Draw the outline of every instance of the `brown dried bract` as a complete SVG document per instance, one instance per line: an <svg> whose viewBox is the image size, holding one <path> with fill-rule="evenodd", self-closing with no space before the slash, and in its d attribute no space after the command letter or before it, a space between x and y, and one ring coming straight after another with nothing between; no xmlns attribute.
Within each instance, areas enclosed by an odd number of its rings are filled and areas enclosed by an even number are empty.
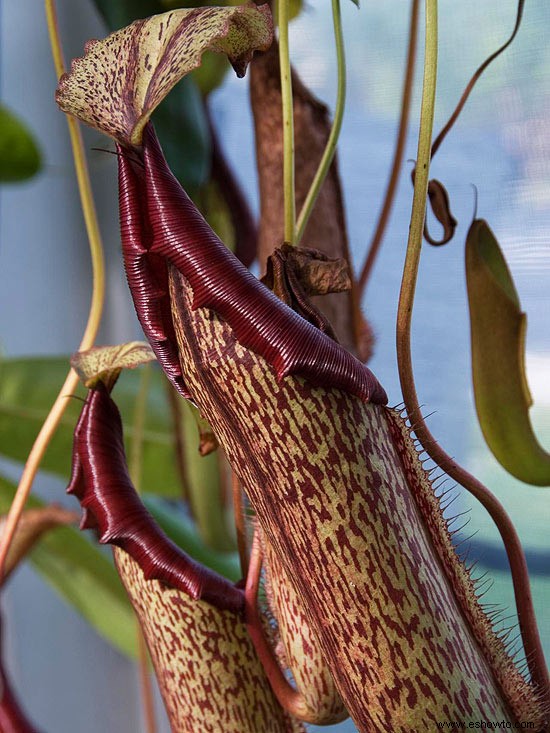
<svg viewBox="0 0 550 733"><path fill-rule="evenodd" d="M261 281L268 287L284 302L336 341L336 336L329 321L319 308L313 306L310 296L344 292L351 289L351 282L348 263L344 258L332 259L320 251L309 248L294 247L285 243L268 258L266 274Z"/></svg>

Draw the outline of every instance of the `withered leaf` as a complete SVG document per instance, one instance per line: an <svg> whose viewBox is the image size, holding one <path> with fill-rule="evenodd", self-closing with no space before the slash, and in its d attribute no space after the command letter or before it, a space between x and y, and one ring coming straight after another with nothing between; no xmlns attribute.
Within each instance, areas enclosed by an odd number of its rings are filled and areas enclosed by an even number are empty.
<svg viewBox="0 0 550 733"><path fill-rule="evenodd" d="M335 340L337 339L329 320L310 300L310 296L349 291L352 286L349 264L344 258L332 259L321 251L309 248L296 247L285 243L268 257L265 276L261 280L269 288L285 303L307 320Z"/></svg>
<svg viewBox="0 0 550 733"><path fill-rule="evenodd" d="M428 185L428 197L431 208L434 215L443 228L443 236L438 240L434 239L430 234L426 222L424 226L424 237L428 243L434 246L440 246L449 242L453 237L457 225L457 221L451 213L448 192L442 183L435 179L431 179Z"/></svg>

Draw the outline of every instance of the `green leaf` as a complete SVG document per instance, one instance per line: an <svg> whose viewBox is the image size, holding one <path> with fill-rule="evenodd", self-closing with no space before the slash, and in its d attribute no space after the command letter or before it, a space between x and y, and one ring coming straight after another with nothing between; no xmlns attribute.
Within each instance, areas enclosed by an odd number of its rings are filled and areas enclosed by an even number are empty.
<svg viewBox="0 0 550 733"><path fill-rule="evenodd" d="M211 143L208 125L203 102L197 86L190 77L184 77L154 112L153 119L160 142L174 174L190 195L194 194L210 177Z"/></svg>
<svg viewBox="0 0 550 733"><path fill-rule="evenodd" d="M525 337L527 324L512 277L494 234L484 220L475 220L469 230L466 242L466 273L470 315L472 355L472 370L476 408L481 428L488 446L501 465L516 478L533 485L550 485L550 455L542 449L533 431L529 417L529 409L532 403L525 372Z"/></svg>
<svg viewBox="0 0 550 733"><path fill-rule="evenodd" d="M207 96L221 85L229 68L229 64L225 56L209 52L206 52L203 56L201 66L193 71L190 78L197 86L201 94L205 97Z"/></svg>
<svg viewBox="0 0 550 733"><path fill-rule="evenodd" d="M62 527L49 531L28 555L30 563L58 593L94 627L96 631L124 654L135 657L137 653L136 642L136 623L132 608L109 555L93 545L78 530L71 527ZM0 512L4 513L8 511L15 489L12 483L0 475ZM43 507L44 503L35 497L29 497L28 508Z"/></svg>
<svg viewBox="0 0 550 733"><path fill-rule="evenodd" d="M189 503L201 537L206 544L217 551L230 551L235 549L236 543L228 530L228 519L223 500L222 475L218 450L203 456L199 452L199 433L198 422L200 418L198 410L186 401L182 406L183 448Z"/></svg>
<svg viewBox="0 0 550 733"><path fill-rule="evenodd" d="M41 167L41 153L32 135L26 126L11 112L4 106L0 104L0 182L17 182L25 180L35 175Z"/></svg>
<svg viewBox="0 0 550 733"><path fill-rule="evenodd" d="M185 517L181 512L175 511L173 506L165 500L156 496L143 494L141 498L147 508L166 535L184 551L198 561L231 580L235 582L241 578L241 573L238 553L217 552L206 545L191 520Z"/></svg>
<svg viewBox="0 0 550 733"><path fill-rule="evenodd" d="M19 462L24 462L65 377L69 366L69 357L7 359L0 362L0 455ZM143 486L148 490L164 496L178 498L181 494L180 481L176 469L170 413L167 405L165 379L160 370L155 370L152 376L144 434L143 457ZM42 469L68 480L70 473L73 433L82 406L81 399L71 399L57 431L44 457ZM124 370L117 386L117 401L123 417L129 421L125 425L125 440L130 441L134 432L131 423L134 404L139 388L139 372ZM79 388L78 394L82 399L87 394L83 388Z"/></svg>
<svg viewBox="0 0 550 733"><path fill-rule="evenodd" d="M166 9L160 0L94 0L94 4L108 27L111 31L117 30L129 24L137 19L145 18L151 15L157 14L162 12Z"/></svg>

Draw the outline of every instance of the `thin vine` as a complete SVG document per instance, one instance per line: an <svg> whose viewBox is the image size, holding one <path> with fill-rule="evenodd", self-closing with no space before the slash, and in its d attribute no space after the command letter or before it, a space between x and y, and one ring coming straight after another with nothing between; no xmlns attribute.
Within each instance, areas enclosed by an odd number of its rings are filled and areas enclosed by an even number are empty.
<svg viewBox="0 0 550 733"><path fill-rule="evenodd" d="M93 288L88 320L79 348L82 351L91 348L94 343L102 316L105 287L105 274L103 248L91 188L85 153L79 125L75 118L67 116L67 120L74 160L82 208L90 247L93 276ZM11 506L7 516L4 532L0 546L0 578L4 573L5 561L43 456L67 406L69 397L73 395L78 385L78 376L71 368L52 407L41 428L28 457ZM58 79L65 71L56 13L55 0L45 0L45 8L53 59Z"/></svg>
<svg viewBox="0 0 550 733"><path fill-rule="evenodd" d="M489 490L458 464L439 446L422 417L413 374L411 347L411 325L415 291L419 265L428 184L436 85L438 36L437 29L437 0L426 0L426 41L422 103L414 192L408 243L398 308L397 325L397 356L400 381L406 410L420 444L433 461L454 480L475 496L489 513L502 537L510 565L520 629L526 658L533 683L548 697L549 678L535 617L525 556L515 529L500 503Z"/></svg>
<svg viewBox="0 0 550 733"><path fill-rule="evenodd" d="M308 722L316 722L310 718L303 694L292 686L282 670L271 645L266 638L263 622L258 607L258 596L260 585L263 560L263 553L261 542L260 530L256 528L253 538L245 589L245 617L247 629L275 697L283 709L300 720Z"/></svg>
<svg viewBox="0 0 550 733"><path fill-rule="evenodd" d="M385 193L382 207L363 267L361 269L358 281L359 295L363 294L381 245L394 201L403 161L409 121L414 76L417 45L419 9L419 0L412 0L407 57L401 104L401 110L397 136L390 176Z"/></svg>
<svg viewBox="0 0 550 733"><path fill-rule="evenodd" d="M278 0L279 48L279 55L282 103L283 131L283 180L284 202L284 241L294 245L296 237L295 182L295 154L293 108L293 100L289 46L289 0Z"/></svg>
<svg viewBox="0 0 550 733"><path fill-rule="evenodd" d="M431 155L432 159L442 143L454 125L468 99L470 94L478 80L489 65L501 54L505 51L515 38L520 27L523 13L525 0L518 0L515 24L512 32L507 41L494 52L480 65L471 78L454 110L449 119L437 136L432 145Z"/></svg>

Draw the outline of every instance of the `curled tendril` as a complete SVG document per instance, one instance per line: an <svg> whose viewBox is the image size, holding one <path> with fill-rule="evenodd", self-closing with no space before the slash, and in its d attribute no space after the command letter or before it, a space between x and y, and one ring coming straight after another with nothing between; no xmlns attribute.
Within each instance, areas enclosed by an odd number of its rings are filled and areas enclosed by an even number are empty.
<svg viewBox="0 0 550 733"><path fill-rule="evenodd" d="M433 158L459 117L471 93L482 74L493 61L508 48L515 38L520 27L524 8L524 0L518 0L516 19L512 33L505 43L485 59L473 74L453 112L444 126L433 142L431 149L431 160ZM432 245L437 246L446 244L453 238L457 222L451 213L448 193L440 181L434 179L429 182L428 197L433 214L443 227L443 235L439 241L432 238L425 224L424 228L424 239Z"/></svg>

